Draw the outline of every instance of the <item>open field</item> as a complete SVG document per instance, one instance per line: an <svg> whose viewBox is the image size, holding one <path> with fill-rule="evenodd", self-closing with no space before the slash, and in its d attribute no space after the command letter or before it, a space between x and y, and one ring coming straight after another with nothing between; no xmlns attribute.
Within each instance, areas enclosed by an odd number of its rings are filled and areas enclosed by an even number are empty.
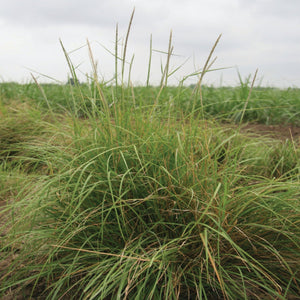
<svg viewBox="0 0 300 300"><path fill-rule="evenodd" d="M0 88L0 227L1 232L0 257L0 299L180 299L300 299L300 89L253 88L250 78L240 81L240 86L215 88L202 85L202 78L210 65L209 58L194 88L180 83L176 88L167 86L169 60L172 51L170 45L160 87L134 87L123 80L124 62L121 69L122 79L118 77L117 66L114 85L98 81L96 71L88 83L70 85L1 83ZM76 79L76 73L64 49L72 77Z"/></svg>

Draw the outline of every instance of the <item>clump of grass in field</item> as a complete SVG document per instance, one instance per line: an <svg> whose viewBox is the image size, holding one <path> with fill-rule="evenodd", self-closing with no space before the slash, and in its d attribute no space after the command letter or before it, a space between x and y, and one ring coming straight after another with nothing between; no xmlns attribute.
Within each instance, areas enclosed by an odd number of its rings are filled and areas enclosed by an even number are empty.
<svg viewBox="0 0 300 300"><path fill-rule="evenodd" d="M0 121L0 159L1 163L13 160L14 157L22 152L22 144L29 142L33 140L37 137L42 135L43 127L40 121L40 112L37 110L29 107L28 105L15 102L16 103L11 103L10 107L3 108L2 117Z"/></svg>
<svg viewBox="0 0 300 300"><path fill-rule="evenodd" d="M262 138L253 140L234 130L205 119L209 105L205 97L207 91L202 85L203 73L194 92L182 86L175 89L165 87L169 74L169 61L173 51L170 34L168 57L159 88L132 88L124 82L125 48L122 55L121 82L118 77L118 44L115 48L116 62L115 87L106 87L98 81L93 56L88 42L88 49L95 73L91 85L71 87L64 116L58 117L43 86L37 87L42 91L44 104L48 107L50 122L46 123L34 116L35 123L11 123L9 134L15 126L18 132L31 132L30 140L22 143L22 157L32 157L33 148L37 156L47 167L47 173L35 169L23 186L14 190L14 201L8 201L0 213L9 217L0 228L6 232L1 238L0 254L2 259L10 262L0 273L0 292L4 295L18 289L29 297L38 296L50 299L262 299L268 298L281 299L299 295L300 244L299 167L299 152L295 143L281 146ZM8 166L0 175L5 190L0 197L5 198L12 185L4 181L9 172L23 171L18 164ZM245 98L237 121L246 116L251 100ZM37 138L37 132L53 124L53 128L46 133L47 139ZM77 75L63 47L73 78ZM9 144L7 149L19 149L19 134L14 145ZM211 66L211 52L205 68ZM38 146L31 141L33 136L38 139ZM132 19L126 37L127 42Z"/></svg>
<svg viewBox="0 0 300 300"><path fill-rule="evenodd" d="M66 297L70 293L73 297L94 299L118 298L192 299L206 297L235 299L240 298L261 298L272 295L283 299L285 294L297 294L299 282L297 274L299 267L299 191L297 177L285 182L257 175L259 168L250 172L253 161L259 159L260 152L236 132L201 123L175 122L170 126L157 117L144 123L142 117L125 115L123 119L123 126L112 124L108 125L100 120L92 126L93 136L75 136L72 148L60 155L61 161L53 164L62 165L55 176L44 176L30 187L31 191L19 195L20 201L13 206L16 213L3 251L9 247L20 251L17 259L10 267L9 276L2 275L7 287L27 284L40 289L43 285L48 298ZM25 267L17 271L21 262ZM108 127L114 135L108 136Z"/></svg>
<svg viewBox="0 0 300 300"><path fill-rule="evenodd" d="M16 101L2 107L2 112L3 116L0 120L0 169L7 170L18 168L23 172L31 173L40 172L53 172L50 161L52 155L55 155L57 149L61 146L67 146L69 139L68 135L70 132L68 121L70 118L63 116L57 116L47 114L33 105L26 104L26 102L22 103ZM65 124L60 124L63 119Z"/></svg>

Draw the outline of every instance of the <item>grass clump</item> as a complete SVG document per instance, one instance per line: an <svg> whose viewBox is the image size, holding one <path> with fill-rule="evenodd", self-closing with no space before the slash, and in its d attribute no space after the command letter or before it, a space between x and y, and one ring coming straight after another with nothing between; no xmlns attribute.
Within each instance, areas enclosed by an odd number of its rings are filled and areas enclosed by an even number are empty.
<svg viewBox="0 0 300 300"><path fill-rule="evenodd" d="M39 290L43 287L48 298L71 297L94 299L119 298L191 299L200 298L216 299L261 298L271 295L283 299L286 294L298 294L299 246L299 191L297 177L287 182L259 176L261 166L254 169L252 162L261 158L259 151L238 133L199 122L197 127L186 121L174 123L171 127L157 119L144 123L142 118L138 119L127 116L127 126L110 125L113 135L108 139L107 124L100 122L91 129L93 133L86 136L75 135L72 147L60 155L60 160L52 164L61 165L53 176L43 176L31 186L30 191L19 195L20 201L13 206L16 214L6 237L9 242L4 246L19 250L18 257L3 278L8 288L18 284L31 286ZM17 271L19 263L25 264L22 270Z"/></svg>
<svg viewBox="0 0 300 300"><path fill-rule="evenodd" d="M25 103L21 104L17 102L13 102L10 106L6 106L2 113L5 114L5 118L1 118L0 123L0 162L2 166L8 163L17 163L18 161L17 157L24 156L26 151L24 145L24 144L29 143L37 139L43 135L44 128L41 119L40 112L26 104Z"/></svg>
<svg viewBox="0 0 300 300"><path fill-rule="evenodd" d="M14 101L7 105L3 106L3 114L5 117L0 119L0 166L3 170L18 169L30 173L46 172L47 166L49 161L50 151L53 156L62 140L67 138L67 124L60 130L57 128L62 124L58 123L65 118L62 116L57 118L52 114L50 115L40 110L36 105L18 101Z"/></svg>

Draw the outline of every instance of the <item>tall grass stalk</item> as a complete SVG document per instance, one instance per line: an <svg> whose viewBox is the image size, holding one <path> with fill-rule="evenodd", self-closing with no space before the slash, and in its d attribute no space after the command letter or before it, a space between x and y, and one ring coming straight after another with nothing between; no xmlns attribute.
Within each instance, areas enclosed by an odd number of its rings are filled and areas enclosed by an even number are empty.
<svg viewBox="0 0 300 300"><path fill-rule="evenodd" d="M93 70L93 75L94 79L93 81L96 85L98 92L100 96L100 99L102 103L104 111L107 117L109 118L110 115L109 110L108 104L103 93L98 77L97 67L89 41L87 39L88 50L92 68Z"/></svg>
<svg viewBox="0 0 300 300"><path fill-rule="evenodd" d="M244 116L249 100L251 96L251 95L254 85L257 75L258 71L258 70L257 68L253 78L252 82L247 98L245 102L244 108L243 108L241 117L240 122L240 124L241 126Z"/></svg>
<svg viewBox="0 0 300 300"><path fill-rule="evenodd" d="M74 65L73 65L68 53L65 48L61 39L59 39L60 44L62 49L65 56L65 58L67 62L71 76L74 80L75 85L77 84L78 86L79 81L77 75Z"/></svg>
<svg viewBox="0 0 300 300"><path fill-rule="evenodd" d="M118 45L119 41L118 34L118 24L116 24L115 42L115 56L114 54L115 58L115 79L116 93L117 95L118 87Z"/></svg>
<svg viewBox="0 0 300 300"><path fill-rule="evenodd" d="M214 44L212 48L201 72L200 75L199 79L195 87L194 92L194 100L193 104L192 113L194 113L195 109L196 101L198 93L199 93L200 100L201 104L202 117L204 117L203 105L202 88L202 83L204 76L206 73L211 67L214 62L215 62L216 58L211 61L212 56L221 38L222 34L220 34Z"/></svg>
<svg viewBox="0 0 300 300"><path fill-rule="evenodd" d="M173 50L172 41L172 31L171 29L169 37L168 50L166 54L167 54L166 63L165 68L161 67L162 71L162 75L160 84L160 88L158 92L154 102L152 111L151 111L150 115L152 115L152 114L158 105L159 101L159 99L163 90L167 84L167 82L169 75L169 67L170 61L172 54Z"/></svg>
<svg viewBox="0 0 300 300"><path fill-rule="evenodd" d="M126 58L127 46L130 32L134 15L135 11L135 8L134 8L131 15L129 22L127 31L124 45L122 59L122 87L124 84L124 78L125 66Z"/></svg>
<svg viewBox="0 0 300 300"><path fill-rule="evenodd" d="M147 75L146 86L149 87L150 77L151 68L152 56L152 51L153 53L152 46L152 33L150 36L150 40L149 55L148 68Z"/></svg>
<svg viewBox="0 0 300 300"><path fill-rule="evenodd" d="M44 99L47 104L47 106L49 110L49 112L53 118L54 114L52 108L53 107L51 107L46 94L45 93L44 89L42 87L38 82L34 75L31 72L31 77L32 77L35 83L39 89L41 93L42 94Z"/></svg>
<svg viewBox="0 0 300 300"><path fill-rule="evenodd" d="M65 48L61 39L59 41L63 52L70 72L75 84L75 88L79 86L79 82L76 71L74 65L73 65L69 55ZM72 97L72 103L76 118L77 116L78 118L78 105L74 97ZM86 107L84 100L84 97L80 88L78 88L77 91L79 91L81 103L83 107L87 110Z"/></svg>
<svg viewBox="0 0 300 300"><path fill-rule="evenodd" d="M167 83L169 75L169 69L170 59L172 55L173 49L174 49L172 45L172 30L170 31L169 40L168 49L167 53L166 64L163 71L160 85L161 87L166 86L167 86Z"/></svg>
<svg viewBox="0 0 300 300"><path fill-rule="evenodd" d="M131 74L134 60L134 56L135 58L134 53L133 55L130 62L128 73L128 80L127 89L129 89L131 82Z"/></svg>

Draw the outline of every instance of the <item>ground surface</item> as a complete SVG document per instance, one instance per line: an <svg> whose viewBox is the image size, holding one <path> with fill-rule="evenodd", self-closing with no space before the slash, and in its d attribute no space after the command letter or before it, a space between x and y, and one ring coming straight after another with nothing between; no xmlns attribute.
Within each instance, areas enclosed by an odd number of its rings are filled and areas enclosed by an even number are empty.
<svg viewBox="0 0 300 300"><path fill-rule="evenodd" d="M255 135L262 136L267 136L271 138L279 139L284 141L287 139L292 139L296 141L299 140L300 136L300 127L298 127L291 125L272 125L254 124L248 123L250 124L245 125L242 130L245 132L252 133Z"/></svg>

